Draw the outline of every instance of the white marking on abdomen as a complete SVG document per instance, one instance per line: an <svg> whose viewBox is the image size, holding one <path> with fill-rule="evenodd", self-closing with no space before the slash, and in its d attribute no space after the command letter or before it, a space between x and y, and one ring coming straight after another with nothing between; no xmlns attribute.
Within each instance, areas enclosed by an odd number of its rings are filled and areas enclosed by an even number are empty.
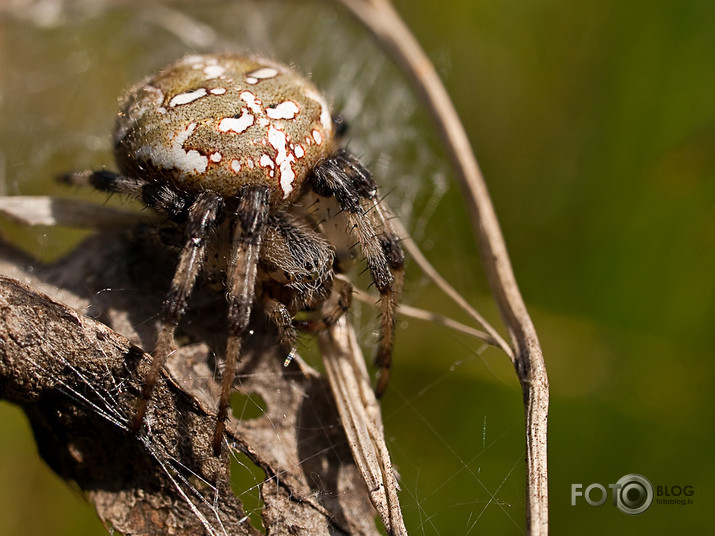
<svg viewBox="0 0 715 536"><path fill-rule="evenodd" d="M270 67L263 67L246 74L246 82L253 85L264 79L268 79L276 77L279 73L277 69Z"/></svg>
<svg viewBox="0 0 715 536"><path fill-rule="evenodd" d="M270 144L277 152L275 162L280 170L280 184L284 194L285 199L293 189L293 184L295 177L295 173L291 165L295 162L295 157L292 153L288 153L287 140L286 134L282 131L274 127L270 127L268 133L268 140Z"/></svg>
<svg viewBox="0 0 715 536"><path fill-rule="evenodd" d="M320 120L324 130L326 133L331 134L333 127L332 119L329 107L322 95L311 89L306 89L304 94L320 105Z"/></svg>
<svg viewBox="0 0 715 536"><path fill-rule="evenodd" d="M193 91L183 93L176 95L170 100L169 105L171 107L187 104L194 101L207 95L207 92L205 88L200 88Z"/></svg>
<svg viewBox="0 0 715 536"><path fill-rule="evenodd" d="M197 127L197 123L191 123L183 130L176 133L170 145L147 145L140 148L138 154L143 157L147 157L151 161L160 168L169 169L175 168L186 173L195 172L202 173L206 171L208 164L208 157L201 154L195 150L186 151L183 146L186 141L192 134Z"/></svg>
<svg viewBox="0 0 715 536"><path fill-rule="evenodd" d="M202 70L207 77L207 79L211 79L220 77L226 71L225 67L218 65L208 65Z"/></svg>
<svg viewBox="0 0 715 536"><path fill-rule="evenodd" d="M260 114L262 111L261 104L262 104L261 100L256 98L256 97L252 92L248 91L242 91L239 96L246 104L251 111L256 114Z"/></svg>
<svg viewBox="0 0 715 536"><path fill-rule="evenodd" d="M296 103L292 101L285 101L272 108L266 108L266 115L272 119L281 119L292 120L300 111L300 109Z"/></svg>
<svg viewBox="0 0 715 536"><path fill-rule="evenodd" d="M222 132L234 131L239 134L242 133L250 127L254 122L254 116L243 109L240 117L236 118L230 117L222 119L218 125L218 129Z"/></svg>

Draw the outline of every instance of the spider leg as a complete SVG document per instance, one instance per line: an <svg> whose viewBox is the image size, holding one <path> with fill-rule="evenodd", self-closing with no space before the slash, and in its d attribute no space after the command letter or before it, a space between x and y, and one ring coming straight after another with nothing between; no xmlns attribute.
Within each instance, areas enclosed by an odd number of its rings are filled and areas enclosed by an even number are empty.
<svg viewBox="0 0 715 536"><path fill-rule="evenodd" d="M400 245L400 240L390 221L390 216L383 204L377 198L362 201L363 205L366 209L366 215L377 230L381 247L393 277L391 288L388 296L381 292L381 335L375 360L375 364L379 371L378 382L375 389L377 397L382 396L388 384L390 373L394 340L395 311L398 306L397 302L402 290L404 278L404 254Z"/></svg>
<svg viewBox="0 0 715 536"><path fill-rule="evenodd" d="M380 295L381 317L381 336L375 361L380 370L376 393L379 397L385 391L389 375L394 337L395 311L397 306L397 298L402 286L404 261L404 256L397 236L377 195L377 188L368 171L353 155L341 150L331 157L318 163L313 173L313 189L319 196L334 197L345 214L351 229L361 246L374 283Z"/></svg>
<svg viewBox="0 0 715 536"><path fill-rule="evenodd" d="M134 178L124 176L108 170L102 170L96 171L86 170L84 171L72 172L61 175L57 178L60 182L75 186L90 186L98 190L113 193L120 193L136 197L141 197L142 188L146 183Z"/></svg>
<svg viewBox="0 0 715 536"><path fill-rule="evenodd" d="M340 287L339 291L333 304L326 301L321 311L322 315L317 318L306 320L294 320L293 325L297 329L311 333L316 333L327 329L335 324L350 308L352 301L352 286L347 282L339 279L335 281ZM324 306L329 304L329 308Z"/></svg>
<svg viewBox="0 0 715 536"><path fill-rule="evenodd" d="M269 190L264 187L246 187L239 195L236 214L237 220L233 235L227 276L228 290L228 338L226 352L225 368L223 373L221 393L218 408L217 422L213 438L213 452L217 457L220 453L236 368L240 356L242 337L249 322L253 302L255 298L255 289L260 248L268 215L269 201Z"/></svg>
<svg viewBox="0 0 715 536"><path fill-rule="evenodd" d="M89 186L104 192L124 194L141 200L147 205L160 212L167 214L172 221L183 222L188 218L188 213L192 203L190 198L178 192L167 184L147 183L138 179L122 175L106 170L86 171L68 173L58 177L59 181L66 184L78 186Z"/></svg>
<svg viewBox="0 0 715 536"><path fill-rule="evenodd" d="M293 320L289 310L283 303L271 297L264 295L261 299L263 308L268 318L278 329L281 344L290 345L291 348L294 348L296 342L297 334L293 324Z"/></svg>
<svg viewBox="0 0 715 536"><path fill-rule="evenodd" d="M214 193L205 192L199 195L189 210L184 235L184 243L168 294L163 304L161 315L161 324L150 368L144 379L142 391L133 420L132 428L136 433L141 427L148 403L165 360L172 351L174 343L174 332L185 311L188 299L205 259L208 236L215 226L217 218L222 208L222 198Z"/></svg>

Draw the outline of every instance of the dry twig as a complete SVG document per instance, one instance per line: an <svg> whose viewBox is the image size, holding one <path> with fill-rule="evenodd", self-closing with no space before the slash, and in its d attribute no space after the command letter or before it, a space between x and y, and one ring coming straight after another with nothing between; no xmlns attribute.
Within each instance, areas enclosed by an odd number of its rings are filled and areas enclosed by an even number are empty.
<svg viewBox="0 0 715 536"><path fill-rule="evenodd" d="M503 237L485 184L467 136L454 107L431 62L388 0L338 0L347 8L375 35L380 44L409 77L429 112L451 159L470 214L473 231L478 240L478 246L491 289L509 333L513 350L513 362L522 387L526 419L527 480L527 530L532 536L548 534L547 426L548 406L548 380L542 353L534 327L521 296L511 267Z"/></svg>
<svg viewBox="0 0 715 536"><path fill-rule="evenodd" d="M42 456L61 477L75 481L95 506L103 522L124 533L139 535L165 534L170 527L177 534L257 534L230 486L232 452L215 459L210 444L213 429L216 385L211 348L221 348L223 315L222 297L204 288L192 305L193 310L181 332L192 342L176 352L167 367L171 373L154 393L145 429L138 437L127 431L149 358L139 347L150 347L156 334L156 316L173 264L150 244L111 230L90 239L64 260L47 268L0 243L0 273L16 278L0 277L0 396L20 406L29 416ZM285 349L276 346L276 334L258 319L247 344L237 389L265 402L265 410L258 419L231 419L228 440L265 473L265 479L256 481L264 503L262 518L268 534L376 534L373 509L362 477L355 464L326 381L297 357L287 369L282 366ZM114 329L76 312L91 311ZM72 306L61 304L34 289L42 289Z"/></svg>

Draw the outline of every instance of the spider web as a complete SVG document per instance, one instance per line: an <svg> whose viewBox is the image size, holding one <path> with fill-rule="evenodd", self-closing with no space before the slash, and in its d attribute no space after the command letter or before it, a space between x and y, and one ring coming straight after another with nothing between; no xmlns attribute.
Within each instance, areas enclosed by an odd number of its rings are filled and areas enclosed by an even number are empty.
<svg viewBox="0 0 715 536"><path fill-rule="evenodd" d="M47 2L31 3L21 11L1 14L2 32L17 54L7 59L0 103L6 119L0 127L0 177L6 193L68 195L49 180L60 170L102 167L111 161L109 134L118 91L188 51L228 50L264 53L307 71L350 123L347 145L372 170L386 200L421 248L437 255L465 259L459 239L447 240L440 233L465 221L459 210L444 205L451 192L438 144L412 92L395 69L355 24L323 3L265 2L219 2L198 8L189 2L127 8L106 6L90 9L68 2L52 12ZM416 534L448 534L495 530L507 534L523 533L523 456L520 394L507 359L473 339L438 326L403 319L399 324L395 374L383 406L388 443L401 475L401 499L409 532ZM172 453L157 450L156 442L146 441L145 449L164 466L166 475L207 534L225 534L217 501L225 492L178 463ZM80 402L118 430L127 426L117 409L119 396L127 387L107 369L97 371L107 389L96 391L96 378L89 380L79 374L63 387L66 398ZM259 492L267 477L245 455L234 455L232 488L243 504L252 524L261 530L260 514L265 507ZM68 250L80 235L63 230L46 230L40 234L14 227L8 232L34 254L48 259ZM409 263L405 302L453 313L419 270ZM233 407L237 418L271 420L263 397L235 395ZM352 313L368 356L375 329L375 310L367 305ZM473 296L480 287L470 279L476 265L475 255L459 284ZM299 348L313 366L321 365L309 340ZM130 296L136 289L111 287L103 292ZM299 465L308 466L319 454L297 459ZM105 197L90 193L72 192L105 203ZM103 318L96 301L89 314ZM357 276L358 286L367 287L365 275ZM148 298L158 304L162 297L159 291ZM128 71L116 71L117 64L127 65ZM280 431L276 424L272 435L279 439Z"/></svg>

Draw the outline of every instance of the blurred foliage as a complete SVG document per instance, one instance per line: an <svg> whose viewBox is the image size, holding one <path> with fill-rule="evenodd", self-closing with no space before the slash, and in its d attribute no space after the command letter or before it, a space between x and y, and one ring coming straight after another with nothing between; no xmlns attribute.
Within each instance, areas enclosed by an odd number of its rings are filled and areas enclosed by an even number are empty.
<svg viewBox="0 0 715 536"><path fill-rule="evenodd" d="M550 424L551 515L553 534L709 532L711 523L707 505L714 486L711 380L715 374L711 333L715 320L715 3L706 0L606 1L455 1L448 4L418 0L398 0L397 7L439 69L463 119L492 193L519 282L543 343L553 391ZM388 441L402 476L402 501L411 534L522 533L524 528L522 411L520 390L505 357L467 338L421 322L401 322L394 376L384 404ZM111 104L103 99L186 48L144 22L135 24L143 38L119 43L131 13L123 10L114 22L85 26L74 35L74 57L55 43L67 38L68 28L29 28L27 21L0 19L0 81L3 87L22 76L30 93L52 96L62 85L75 84L75 99L59 102L6 91L0 94L2 115L12 112L23 118L28 136L18 142L13 122L0 125L0 169L7 194L60 193L49 179L17 180L30 164L56 170L107 165ZM101 526L72 491L37 462L27 426L15 408L0 406L5 439L0 444L0 534L103 534ZM491 319L499 319L489 301L458 189L451 185L420 233L420 242L440 271ZM694 485L693 506L653 506L645 514L630 517L609 506L570 505L571 483L610 483L631 472L641 473L657 485ZM404 149L400 159L431 155L429 174L448 170L426 119L417 113L418 146ZM459 315L431 288L410 274L407 298L415 305ZM56 246L67 236L53 230L32 239L14 229L18 242L49 257L68 246ZM325 35L311 34L313 48L347 39L329 13L310 22L326 29ZM38 56L62 67L49 76L46 71L13 71L24 65L13 55ZM76 108L77 131L57 122L59 106ZM89 81L86 64L95 64L100 49L103 63ZM402 185L392 193L394 207L407 192ZM357 117L355 139L370 131ZM156 40L156 49L141 49L142 39ZM286 25L276 40L300 28ZM122 61L133 54L143 58L135 65ZM315 78L329 79L319 66Z"/></svg>
<svg viewBox="0 0 715 536"><path fill-rule="evenodd" d="M712 341L715 318L715 53L715 4L707 1L587 2L545 1L454 2L449 10L439 3L398 1L399 9L439 67L467 127L499 214L518 278L540 334L552 385L550 429L551 515L553 533L603 534L629 532L666 534L680 529L703 534L711 528L706 508L714 483L711 383L714 371ZM632 471L644 474L655 484L691 484L696 487L693 506L652 506L649 511L632 519L611 507L570 506L570 483L609 483ZM463 419L479 427L478 418L464 414Z"/></svg>

